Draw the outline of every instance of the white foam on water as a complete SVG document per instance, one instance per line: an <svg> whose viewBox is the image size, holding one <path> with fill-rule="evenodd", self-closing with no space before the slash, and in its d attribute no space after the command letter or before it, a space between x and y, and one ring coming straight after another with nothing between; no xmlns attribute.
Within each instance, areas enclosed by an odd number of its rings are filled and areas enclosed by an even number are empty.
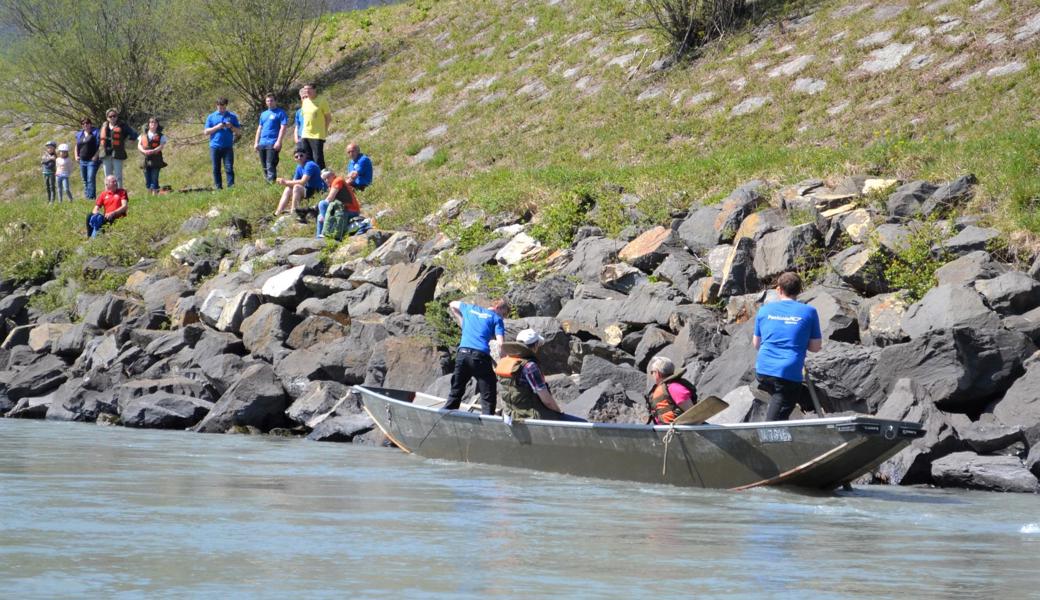
<svg viewBox="0 0 1040 600"><path fill-rule="evenodd" d="M1019 533L1028 534L1036 534L1040 533L1040 524L1036 523L1031 523L1024 525L1020 528Z"/></svg>

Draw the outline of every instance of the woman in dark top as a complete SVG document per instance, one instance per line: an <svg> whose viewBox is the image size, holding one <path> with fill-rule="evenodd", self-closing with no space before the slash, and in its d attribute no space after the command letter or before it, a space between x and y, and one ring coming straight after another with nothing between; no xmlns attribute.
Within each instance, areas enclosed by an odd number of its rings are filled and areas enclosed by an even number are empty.
<svg viewBox="0 0 1040 600"><path fill-rule="evenodd" d="M74 147L74 159L79 162L84 185L84 197L89 200L94 200L96 196L96 176L99 163L99 130L93 126L92 121L89 117L84 117L81 121L82 129L76 133L76 143Z"/></svg>

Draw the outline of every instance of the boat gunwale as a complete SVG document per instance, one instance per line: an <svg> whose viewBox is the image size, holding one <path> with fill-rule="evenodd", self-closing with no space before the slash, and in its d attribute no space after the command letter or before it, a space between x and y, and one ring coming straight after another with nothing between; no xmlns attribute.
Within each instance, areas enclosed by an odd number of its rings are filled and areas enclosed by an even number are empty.
<svg viewBox="0 0 1040 600"><path fill-rule="evenodd" d="M648 425L624 423L609 423L579 422L533 419L524 419L522 423L528 425L582 429L609 429L666 432L673 429L680 431L715 431L721 429L754 429L780 427L807 427L844 424L855 422L866 423L898 423L904 425L911 425L921 428L921 424L908 421L899 421L879 418L867 415L853 415L847 416L804 419L793 421L771 421L748 423L716 424L706 423L694 425ZM412 409L447 416L488 421L494 423L504 422L503 417L420 405L392 398L363 385L353 385L351 389L356 389L363 395L368 393L385 401ZM410 392L430 398L440 398L432 395L419 392Z"/></svg>

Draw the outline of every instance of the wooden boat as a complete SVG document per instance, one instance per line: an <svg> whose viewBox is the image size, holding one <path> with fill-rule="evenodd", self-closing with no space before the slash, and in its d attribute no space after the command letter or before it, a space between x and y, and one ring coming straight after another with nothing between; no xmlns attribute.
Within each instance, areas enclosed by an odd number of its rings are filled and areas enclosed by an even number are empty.
<svg viewBox="0 0 1040 600"><path fill-rule="evenodd" d="M741 490L766 485L779 485L826 490L832 490L868 472L925 432L919 424L860 416L849 416L791 421L721 425L661 426L528 420L508 422L501 417L430 407L439 399L420 393L355 385L368 414L391 441L405 451L429 458L515 467L597 478L694 487Z"/></svg>

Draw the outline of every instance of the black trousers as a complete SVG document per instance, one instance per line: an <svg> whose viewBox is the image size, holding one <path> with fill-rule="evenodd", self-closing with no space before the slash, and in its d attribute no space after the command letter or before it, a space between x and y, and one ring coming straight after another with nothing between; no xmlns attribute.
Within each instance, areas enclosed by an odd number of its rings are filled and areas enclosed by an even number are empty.
<svg viewBox="0 0 1040 600"><path fill-rule="evenodd" d="M459 408L463 394L471 378L476 379L478 390L480 394L483 414L489 415L494 414L497 404L497 384L493 369L492 360L489 354L469 348L458 348L455 365L451 383L451 390L445 408L453 410Z"/></svg>
<svg viewBox="0 0 1040 600"><path fill-rule="evenodd" d="M796 406L801 403L804 393L804 388L801 382L794 381L768 375L756 374L759 389L769 394L770 398L767 407L766 421L783 421L788 419Z"/></svg>
<svg viewBox="0 0 1040 600"><path fill-rule="evenodd" d="M312 138L301 138L301 144L310 155L311 158L323 171L326 167L325 163L324 150L325 140Z"/></svg>

